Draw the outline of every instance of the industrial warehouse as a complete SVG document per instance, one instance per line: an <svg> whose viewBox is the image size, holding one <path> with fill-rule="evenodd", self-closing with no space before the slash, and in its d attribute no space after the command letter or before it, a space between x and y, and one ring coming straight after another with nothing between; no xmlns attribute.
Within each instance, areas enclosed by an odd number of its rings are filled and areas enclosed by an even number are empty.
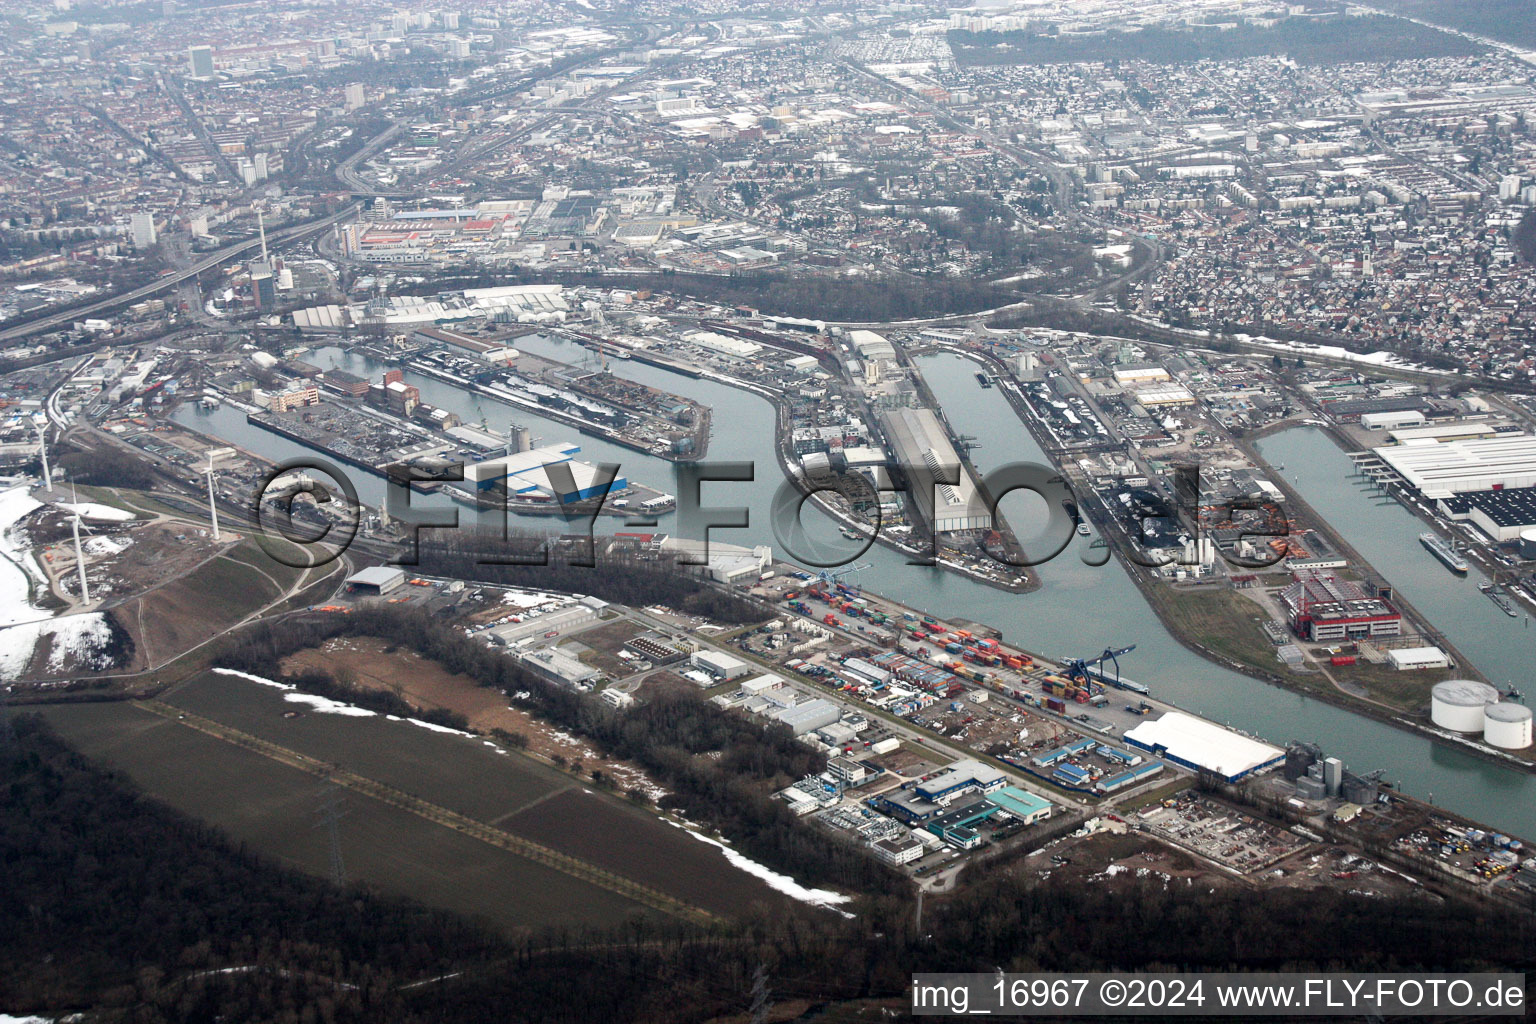
<svg viewBox="0 0 1536 1024"><path fill-rule="evenodd" d="M936 534L991 529L991 514L968 467L962 463L937 415L929 409L896 409L881 413L879 421L893 456L901 467L909 467L908 472L928 473L930 481L913 480L909 494L921 519ZM958 483L931 483L958 469Z"/></svg>
<svg viewBox="0 0 1536 1024"><path fill-rule="evenodd" d="M1285 752L1278 747L1250 738L1181 712L1169 711L1158 718L1138 724L1124 733L1123 738L1127 744L1197 772L1210 772L1230 783L1266 771L1284 762Z"/></svg>
<svg viewBox="0 0 1536 1024"><path fill-rule="evenodd" d="M628 481L619 475L610 482L601 480L596 467L572 458L581 450L578 444L560 443L527 450L465 466L465 480L478 492L492 492L503 488L508 496L528 500L556 501L563 504L595 498L628 489Z"/></svg>
<svg viewBox="0 0 1536 1024"><path fill-rule="evenodd" d="M1504 434L1491 437L1433 443L1421 441L1375 448L1372 453L1427 499L1439 499L1466 492L1536 487L1536 436L1528 434Z"/></svg>

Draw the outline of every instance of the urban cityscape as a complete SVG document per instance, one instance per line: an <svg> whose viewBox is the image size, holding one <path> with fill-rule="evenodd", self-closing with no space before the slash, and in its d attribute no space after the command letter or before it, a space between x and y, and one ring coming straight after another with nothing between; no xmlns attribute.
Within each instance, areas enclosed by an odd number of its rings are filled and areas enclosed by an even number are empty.
<svg viewBox="0 0 1536 1024"><path fill-rule="evenodd" d="M775 4L320 0L12 0L0 17L0 769L8 796L0 838L0 1022L319 1021L860 1022L928 1015L1311 1017L1523 1017L1536 916L1536 749L1529 693L1536 609L1536 11L1527 0L1060 0ZM1448 978L1479 997L1433 1004L1172 1001L1220 978ZM1137 980L1151 1001L1114 1002L1102 978ZM1078 979L1103 1001L1066 1003Z"/></svg>

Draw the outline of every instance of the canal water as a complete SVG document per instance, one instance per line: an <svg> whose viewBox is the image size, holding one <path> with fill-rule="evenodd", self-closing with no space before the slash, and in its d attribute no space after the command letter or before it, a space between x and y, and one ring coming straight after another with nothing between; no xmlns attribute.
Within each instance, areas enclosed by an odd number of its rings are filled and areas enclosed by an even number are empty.
<svg viewBox="0 0 1536 1024"><path fill-rule="evenodd" d="M1305 426L1276 434L1258 443L1259 452L1336 531L1361 554L1379 575L1430 621L1431 628L1442 632L1495 686L1528 690L1531 665L1536 662L1536 634L1522 604L1516 603L1517 617L1508 616L1476 588L1486 577L1474 567L1465 578L1454 575L1419 543L1417 537L1428 527L1395 500L1379 497L1361 482L1349 479L1354 467L1337 445L1321 430Z"/></svg>
<svg viewBox="0 0 1536 1024"><path fill-rule="evenodd" d="M875 545L857 556L867 567L848 578L917 608L982 622L1000 629L1008 640L1047 656L1091 656L1109 646L1137 645L1122 661L1124 675L1150 685L1155 694L1212 719L1283 744L1292 738L1315 741L1359 773L1381 768L1408 792L1517 834L1536 836L1536 778L1222 668L1186 650L1164 630L1117 559L1095 568L1081 560L1073 548L1039 568L1043 587L1032 594L1008 594L941 570L914 566L900 553ZM769 512L783 476L776 459L773 409L766 400L717 382L697 379L630 360L610 364L612 372L707 403L715 410L708 459L752 462L756 468L753 482L704 484L705 506L747 506L748 528L712 530L711 537L728 543L771 543L780 557L789 555L774 534ZM1012 462L1046 460L999 390L978 387L974 364L947 353L918 359L920 369L956 431L978 439L974 461L984 469ZM628 477L676 492L673 464L588 437L503 403L462 394L450 386L407 374L427 402L452 410L473 425L484 417L498 431L509 421L525 423L548 440L578 440L588 461L616 461ZM285 458L303 449L244 421L244 414L226 406L211 413L183 407L176 419L268 458ZM853 554L861 545L841 538L831 519L807 505L801 518L811 541ZM1017 494L1005 500L1002 510L1026 544L1044 512L1034 498ZM519 349L574 363L585 351L565 339L537 336L519 339ZM308 362L376 375L384 367L334 348L322 348L305 357ZM1435 607L1407 588L1407 576L1388 560L1377 564L1423 612L1433 616ZM1481 667L1479 648L1462 640L1456 623L1436 622ZM1417 529L1409 518L1392 541L1403 549L1417 548ZM1275 457L1288 465L1321 464L1299 452ZM1485 606L1476 610L1506 618L1470 584L1463 584ZM1302 492L1330 520L1335 512L1306 489L1304 473ZM600 520L599 531L622 529L617 518ZM548 529L552 521L533 517L524 525ZM1376 561L1375 553L1346 533L1366 557ZM1340 488L1349 468L1345 459L1334 486ZM383 492L358 481L360 494ZM1290 435L1279 435L1267 444L1290 442ZM664 517L656 529L667 531L671 517Z"/></svg>

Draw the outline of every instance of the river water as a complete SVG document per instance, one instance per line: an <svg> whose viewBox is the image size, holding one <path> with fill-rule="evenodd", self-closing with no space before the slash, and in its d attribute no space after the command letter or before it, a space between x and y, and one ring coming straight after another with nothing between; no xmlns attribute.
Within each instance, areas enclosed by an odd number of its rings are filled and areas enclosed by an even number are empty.
<svg viewBox="0 0 1536 1024"><path fill-rule="evenodd" d="M940 570L913 566L899 553L876 545L857 557L868 566L854 577L859 583L921 609L986 623L1000 629L1008 640L1049 657L1093 655L1108 646L1137 645L1122 661L1124 674L1149 685L1155 694L1205 716L1283 744L1293 738L1313 741L1360 773L1383 767L1388 781L1506 831L1536 838L1536 778L1222 668L1186 650L1164 630L1117 559L1092 568L1070 550L1041 567L1042 589L1030 594L1008 594ZM1416 585L1417 575L1439 568L1414 539L1420 530L1405 512L1368 521L1361 512L1391 514L1344 484L1349 462L1317 431L1293 431L1265 441L1264 455L1300 467L1300 492L1331 522L1364 531L1365 536L1344 535L1427 616L1460 609L1476 624L1464 638L1462 620L1451 615L1434 623L1495 680L1519 662L1515 653L1485 661L1499 646L1499 637L1518 629L1469 583L1449 578ZM704 506L747 506L750 526L743 530L715 529L710 536L730 543L772 543L778 556L790 556L771 528L772 497L783 481L774 446L774 412L768 401L725 385L630 361L610 364L615 373L704 402L715 410L708 459L753 462L757 476L750 482L704 484ZM999 390L978 388L973 363L945 353L917 360L927 382L957 431L978 438L975 460L983 469L1007 462L1046 460ZM548 440L578 440L588 461L617 461L629 478L676 492L673 464L594 439L495 400L466 395L447 385L408 374L425 401L501 431L509 421L525 423ZM176 419L268 458L283 459L303 451L300 446L245 422L244 414L227 406L210 413L183 406ZM377 376L383 366L331 347L315 350L305 361ZM802 518L812 540L854 552L859 543L842 539L830 519L807 505ZM584 354L578 345L561 339L538 336L519 339L519 349L574 363ZM1041 510L1017 494L1004 501L1003 512L1027 543ZM383 492L381 480L356 480L365 502ZM523 525L551 529L551 520L533 517ZM617 518L601 520L599 530L621 529ZM673 517L662 516L656 528L667 532ZM1423 554L1425 566L1413 569L1415 555ZM1368 542L1374 537L1385 550L1379 554ZM1479 636L1488 629L1487 656ZM1449 605L1434 603L1440 589ZM1330 493L1344 504L1329 506Z"/></svg>

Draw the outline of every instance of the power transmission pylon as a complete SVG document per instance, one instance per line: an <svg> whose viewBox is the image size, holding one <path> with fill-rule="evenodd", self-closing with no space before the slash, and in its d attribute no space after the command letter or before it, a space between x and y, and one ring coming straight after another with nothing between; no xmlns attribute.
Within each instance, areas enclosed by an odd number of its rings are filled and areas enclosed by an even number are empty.
<svg viewBox="0 0 1536 1024"><path fill-rule="evenodd" d="M764 964L759 962L755 968L751 992L750 1019L753 1024L766 1024L772 1007L771 990L768 985L768 976Z"/></svg>
<svg viewBox="0 0 1536 1024"><path fill-rule="evenodd" d="M340 810L342 795L340 787L332 779L327 782L325 799L319 809L321 820L315 827L326 827L329 844L329 865L333 883L339 887L346 886L346 873L339 840L339 822L344 812Z"/></svg>

